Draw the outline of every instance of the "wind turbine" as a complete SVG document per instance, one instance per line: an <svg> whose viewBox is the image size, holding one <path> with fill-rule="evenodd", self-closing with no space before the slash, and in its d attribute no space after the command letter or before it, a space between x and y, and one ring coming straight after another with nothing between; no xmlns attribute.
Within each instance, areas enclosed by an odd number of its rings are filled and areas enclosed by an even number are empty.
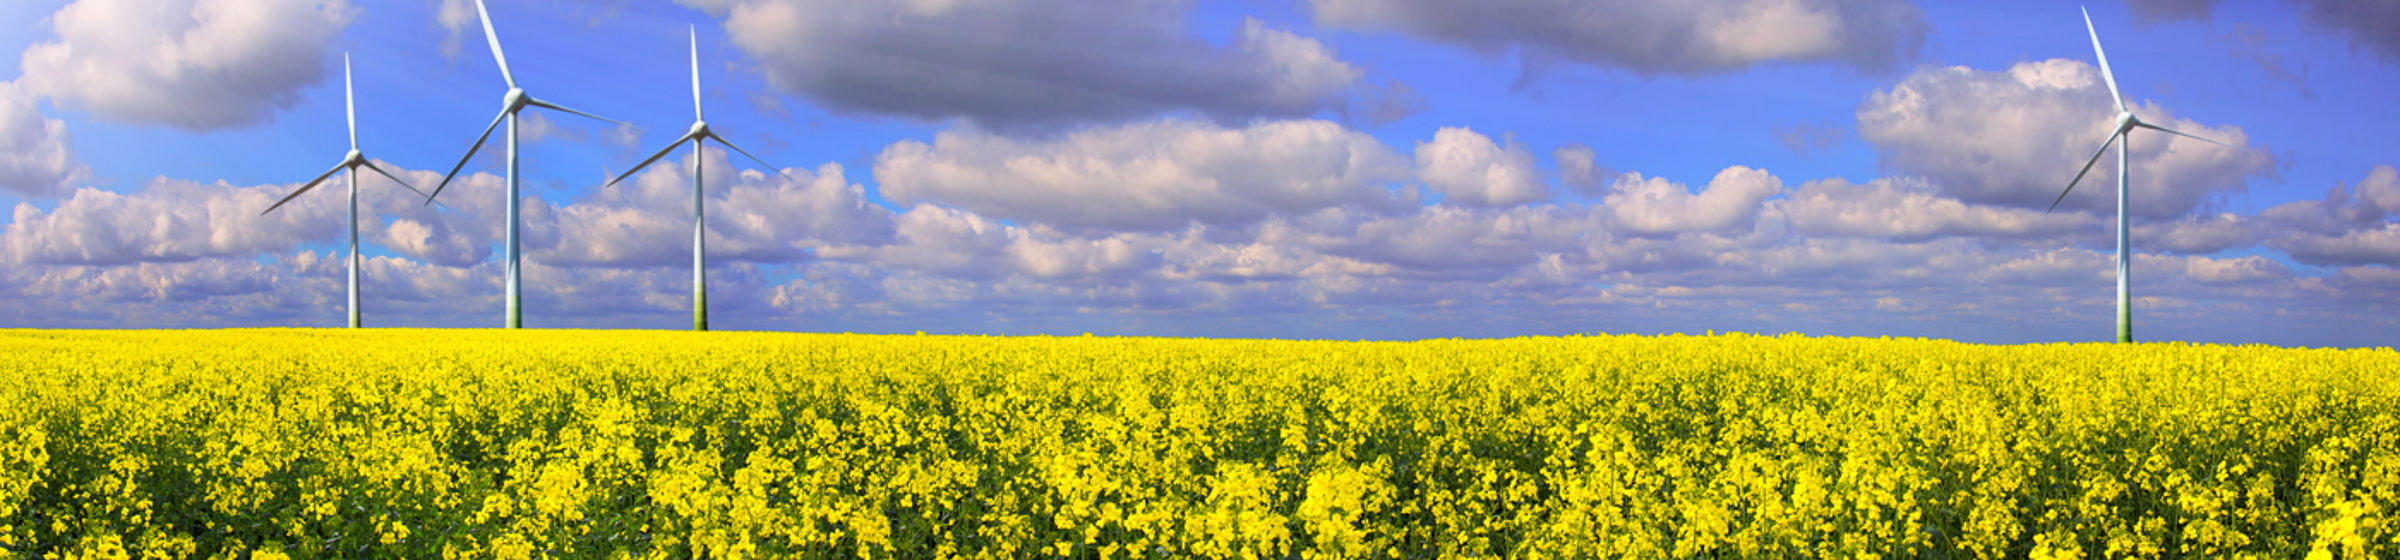
<svg viewBox="0 0 2400 560"><path fill-rule="evenodd" d="M2139 120L2127 107L2115 81L2087 10L2082 12L2102 73L2118 111L2112 132L2046 212L2053 211L2114 142L2118 144L2116 256L2116 324L2117 342L2132 343L2129 289L2130 258L2128 244L2128 160L2130 133L2137 128L2145 128L2194 139L2224 147L2231 147L2222 142L2170 129Z"/></svg>
<svg viewBox="0 0 2400 560"><path fill-rule="evenodd" d="M691 70L695 115L695 120L687 133L645 160L608 182L606 186L612 186L665 156L687 141L692 144L694 156L692 168L694 225L693 244L694 330L707 331L707 309L704 255L705 219L702 184L702 148L706 140L713 139L770 169L776 169L778 174L783 174L777 166L766 162L715 133L705 121L701 103L701 91L697 61L696 26L691 29Z"/></svg>
<svg viewBox="0 0 2400 560"><path fill-rule="evenodd" d="M348 218L349 248L348 271L348 326L355 329L362 326L359 304L360 256L358 246L358 167L372 170L421 195L427 194L412 185L364 158L358 146L354 95L349 57L345 53L345 94L350 136L350 149L340 163L261 212L262 216L273 211L322 183L336 172L348 170L349 196Z"/></svg>
<svg viewBox="0 0 2400 560"><path fill-rule="evenodd" d="M482 0L476 0L476 6L490 48L509 87L503 98L504 107L482 134L426 201L429 205L489 138L494 129L503 121L508 123L506 166L507 189L506 210L507 221L506 236L507 246L505 327L521 328L521 282L520 269L521 255L519 238L520 194L518 171L518 142L516 114L524 108L530 106L556 110L624 126L632 125L541 100L531 96L514 81Z"/></svg>

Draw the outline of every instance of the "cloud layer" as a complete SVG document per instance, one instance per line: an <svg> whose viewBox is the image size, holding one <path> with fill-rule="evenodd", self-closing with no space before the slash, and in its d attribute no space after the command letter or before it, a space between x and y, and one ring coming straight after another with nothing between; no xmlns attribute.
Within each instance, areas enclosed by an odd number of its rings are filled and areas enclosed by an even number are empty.
<svg viewBox="0 0 2400 560"><path fill-rule="evenodd" d="M1485 53L1500 53L1520 48L1530 54L1651 75L1695 75L1728 72L1772 62L1838 61L1868 71L1890 70L1916 57L1929 27L1913 3L1897 0L1843 1L1821 0L1543 0L1497 3L1465 3L1442 0L1309 0L1308 5L1320 26L1369 30L1392 30Z"/></svg>
<svg viewBox="0 0 2400 560"><path fill-rule="evenodd" d="M935 325L966 332L1114 332L1191 335L1409 337L1574 332L1776 328L1832 334L1913 333L2009 342L2104 337L2112 282L2103 218L1963 200L1923 178L1789 181L1769 171L1732 165L1700 185L1626 172L1598 189L1596 200L1391 202L1453 170L1518 165L1531 156L1463 128L1439 130L1418 145L1474 144L1473 157L1409 159L1330 122L1281 120L1242 128L1159 120L1099 129L1044 142L958 132L932 143L894 143L872 173L895 206L874 204L864 179L835 164L775 174L732 166L720 149L705 150L713 315L728 328L909 331ZM227 325L339 321L339 196L308 196L265 218L255 212L294 186L208 184L160 179L134 194L81 190L50 211L21 204L0 240L0 297L22 305L9 320L20 324ZM2400 262L2400 173L2384 165L2318 199L2250 215L2191 215L2141 224L2134 270L2146 336L2256 340L2255 333L2208 329L2231 315L2262 325L2391 316ZM610 189L592 189L576 200L528 199L525 220L529 307L544 326L673 326L689 312L690 155ZM367 181L367 288L370 324L469 326L497 323L499 177L473 173L446 207L428 209L381 182ZM1022 207L969 196L968 184L1046 204ZM2241 253L2261 246L2331 273L2305 274L2275 257ZM434 171L402 170L409 180L432 180ZM2283 343L2330 341L2299 334Z"/></svg>
<svg viewBox="0 0 2400 560"><path fill-rule="evenodd" d="M839 111L904 116L930 120L965 119L990 127L1014 129L1137 119L1172 111L1196 111L1229 123L1260 117L1298 117L1337 107L1365 74L1320 42L1250 19L1235 30L1230 45L1214 45L1183 31L1183 2L1090 2L1055 0L953 0L898 2L856 2L845 0L678 0L720 17L736 45L760 63L770 84Z"/></svg>

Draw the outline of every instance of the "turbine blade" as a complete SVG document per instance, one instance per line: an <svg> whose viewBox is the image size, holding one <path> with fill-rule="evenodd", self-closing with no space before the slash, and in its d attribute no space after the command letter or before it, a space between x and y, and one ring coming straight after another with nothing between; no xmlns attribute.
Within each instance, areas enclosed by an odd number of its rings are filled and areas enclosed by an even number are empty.
<svg viewBox="0 0 2400 560"><path fill-rule="evenodd" d="M741 154L784 177L797 183L802 182L796 177L791 176L780 168L750 153L722 137L712 133L709 136L736 152Z"/></svg>
<svg viewBox="0 0 2400 560"><path fill-rule="evenodd" d="M267 209L261 212L262 216L271 212L302 194L312 189L334 174L343 170L347 162L338 164L331 169L317 177L285 197Z"/></svg>
<svg viewBox="0 0 2400 560"><path fill-rule="evenodd" d="M693 139L688 134L666 146L648 158L608 182L604 187L610 187L667 155L687 141Z"/></svg>
<svg viewBox="0 0 2400 560"><path fill-rule="evenodd" d="M415 187L410 183L370 161L362 161L362 164L369 169L374 171L390 179L396 183L422 196L426 196L430 200L431 195Z"/></svg>
<svg viewBox="0 0 2400 560"><path fill-rule="evenodd" d="M2104 141L2102 146L2096 151L2066 188L2045 212L2047 214L2054 210L2072 190L2096 163L2106 151L2122 134L2112 133L2108 139Z"/></svg>
<svg viewBox="0 0 2400 560"><path fill-rule="evenodd" d="M690 28L691 48L691 61L692 87L695 106L695 116L697 120L705 120L701 106L701 89L698 70L696 36L696 24Z"/></svg>
<svg viewBox="0 0 2400 560"><path fill-rule="evenodd" d="M350 57L345 52L345 96L350 134L350 143L353 150L358 149L357 131L355 109L354 89L352 85Z"/></svg>
<svg viewBox="0 0 2400 560"><path fill-rule="evenodd" d="M482 0L476 0L476 7L490 48L508 85L512 88L517 87L509 68L484 4Z"/></svg>
<svg viewBox="0 0 2400 560"><path fill-rule="evenodd" d="M2087 10L2078 9L2083 11L2083 16L2096 53L2098 62L2111 93L2111 99L2120 112L2127 110L2121 94L2113 78L2113 74L2108 63Z"/></svg>
<svg viewBox="0 0 2400 560"><path fill-rule="evenodd" d="M2137 121L2136 126L2150 129L2198 140L2223 147L2233 147L2228 144L2215 140L2167 128L2147 123Z"/></svg>
<svg viewBox="0 0 2400 560"><path fill-rule="evenodd" d="M623 126L631 127L635 125L566 107L538 99L528 97L528 104L539 107L561 111Z"/></svg>
<svg viewBox="0 0 2400 560"><path fill-rule="evenodd" d="M487 127L458 163L445 176L443 180L431 194L427 195L427 205L434 203L434 197L438 195L488 139L491 134L500 122L509 116L509 111L503 110Z"/></svg>

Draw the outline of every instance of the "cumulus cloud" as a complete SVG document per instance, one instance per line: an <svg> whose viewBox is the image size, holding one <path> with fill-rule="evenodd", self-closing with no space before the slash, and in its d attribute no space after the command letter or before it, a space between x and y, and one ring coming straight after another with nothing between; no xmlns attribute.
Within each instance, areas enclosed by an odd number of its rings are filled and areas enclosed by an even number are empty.
<svg viewBox="0 0 2400 560"><path fill-rule="evenodd" d="M2210 284L2236 284L2288 279L2293 275L2288 267L2277 261L2256 255L2234 258L2215 258L2195 256L2186 259L2184 275L2193 281Z"/></svg>
<svg viewBox="0 0 2400 560"><path fill-rule="evenodd" d="M1609 0L1603 1L1555 0L1497 3L1464 3L1441 0L1309 0L1313 16L1321 26L1396 31L1493 55L1521 48L1527 55L1629 70L1644 75L1697 75L1735 71L1769 62L1836 61L1869 71L1886 71L1916 57L1929 27L1914 4L1898 0L1837 1L1825 0Z"/></svg>
<svg viewBox="0 0 2400 560"><path fill-rule="evenodd" d="M2363 228L2331 234L2304 232L2293 232L2272 243L2300 263L2321 265L2348 266L2375 264L2400 268L2400 223L2384 223L2379 226Z"/></svg>
<svg viewBox="0 0 2400 560"><path fill-rule="evenodd" d="M783 91L803 94L834 110L932 119L965 118L990 127L1017 128L1136 119L1171 111L1193 110L1231 123L1262 117L1302 117L1337 106L1365 73L1316 40L1246 19L1227 45L1217 46L1183 31L1183 2L1086 2L1059 0L949 0L937 2L857 2L845 0L678 0L722 18L734 44L759 61L770 83Z"/></svg>
<svg viewBox="0 0 2400 560"><path fill-rule="evenodd" d="M713 323L724 327L886 332L1104 332L1201 336L1375 337L1482 336L1601 331L1800 330L1820 334L1907 334L2012 342L2109 336L2114 323L2110 248L2072 240L2106 237L2104 217L1964 201L1921 178L1815 179L1790 189L1768 171L1733 165L1696 187L1627 172L1588 199L1487 205L1409 199L1410 161L1358 133L1321 121L1278 121L1234 129L1202 122L1162 122L1097 129L1042 141L961 132L886 154L922 159L875 172L901 207L872 204L865 185L839 164L775 171L735 166L720 149L705 150ZM247 186L160 179L136 193L81 190L49 210L22 204L0 242L0 323L31 326L195 326L337 324L341 317L341 196L310 195L263 219L255 214L296 184ZM2386 204L2400 202L2400 173L2381 166L2319 200L2287 204L2256 215L2199 215L2141 223L2134 258L2138 321L2146 338L2360 344L2375 340L2320 325L2370 326L2400 298L2400 237ZM690 157L690 153L609 189L590 189L565 200L526 200L527 314L539 326L683 326L689 314ZM493 326L500 311L500 267L490 258L500 237L501 178L476 172L434 208L370 175L362 233L394 254L366 261L366 306L369 325ZM1099 227L1111 213L950 198L970 186L1037 201L1087 202L1148 217L1136 227ZM1483 156L1531 157L1485 137ZM438 172L394 168L407 180L430 183ZM2289 263L2338 266L2331 275ZM2235 253L2261 243L2274 253ZM1240 210L1186 214L1184 207Z"/></svg>
<svg viewBox="0 0 2400 560"><path fill-rule="evenodd" d="M1886 167L1929 178L1942 193L1968 202L2045 209L2111 132L2114 110L2097 68L2079 61L2056 59L2021 63L1999 73L1960 67L1922 68L1888 90L1875 92L1857 111L1860 136L1873 145ZM2128 99L2135 113L2147 122L2216 139L2236 147L2225 148L2142 129L2131 134L2133 178L2130 188L2134 215L2155 219L2174 218L2200 208L2211 196L2243 191L2247 176L2267 174L2276 160L2263 149L2247 147L2247 134L2238 126L2212 126L2177 117L2163 107ZM2114 161L2097 164L2059 208L2113 214Z"/></svg>
<svg viewBox="0 0 2400 560"><path fill-rule="evenodd" d="M1610 186L1610 193L1603 198L1601 205L1607 208L1615 230L1638 235L1671 234L1685 232L1723 230L1748 226L1765 199L1782 191L1782 180L1763 170L1734 165L1722 171L1699 193L1691 193L1687 187L1656 177L1645 178L1636 172L1623 175Z"/></svg>
<svg viewBox="0 0 2400 560"><path fill-rule="evenodd" d="M28 91L111 120L203 131L246 126L266 121L274 111L297 104L301 89L324 78L331 45L355 15L346 0L80 0L61 9L50 19L59 39L35 44L23 53L21 86Z"/></svg>
<svg viewBox="0 0 2400 560"><path fill-rule="evenodd" d="M2072 214L2049 214L2029 209L1972 204L1942 195L1920 180L1882 178L1861 186L1841 179L1827 179L1808 182L1777 203L1794 228L1813 236L1882 238L1903 242L1917 242L1939 237L2054 237L2095 226L2095 221L2088 216Z"/></svg>
<svg viewBox="0 0 2400 560"><path fill-rule="evenodd" d="M893 232L890 211L866 202L863 186L848 181L840 164L826 164L815 170L791 170L782 174L738 169L721 148L706 149L703 188L710 233L707 247L710 266L741 261L771 263L795 262L826 254L846 255L887 243ZM677 165L655 165L616 187L545 214L544 226L555 228L560 234L528 252L545 261L562 266L640 267L684 265L690 262L692 229L690 155Z"/></svg>
<svg viewBox="0 0 2400 560"><path fill-rule="evenodd" d="M65 124L61 120L45 118L38 110L35 97L12 82L0 82L0 188L30 197L55 195L67 189L75 179L88 173L87 169L73 157Z"/></svg>
<svg viewBox="0 0 2400 560"><path fill-rule="evenodd" d="M118 265L145 262L181 262L207 258L289 251L305 238L327 239L340 230L335 206L319 196L292 204L271 215L258 215L296 185L248 187L158 179L142 192L130 195L90 188L80 189L48 213L20 202L5 234L10 262L21 264Z"/></svg>
<svg viewBox="0 0 2400 560"><path fill-rule="evenodd" d="M1542 207L1478 208L1435 205L1410 215L1367 219L1349 227L1325 228L1307 237L1312 248L1338 256L1390 266L1388 274L1424 278L1493 280L1553 255L1581 252L1587 245L1607 240L1607 233L1597 226L1599 219L1589 208Z"/></svg>
<svg viewBox="0 0 2400 560"><path fill-rule="evenodd" d="M2226 213L2204 216L2191 216L2168 222L2136 223L2130 237L2139 240L2143 249L2190 255L2212 253L2255 246L2261 243L2267 229L2257 219ZM2114 228L2103 221L2101 227Z"/></svg>
<svg viewBox="0 0 2400 560"><path fill-rule="evenodd" d="M131 194L89 188L79 189L47 212L20 202L0 240L0 256L15 264L94 266L182 262L292 251L302 244L346 240L345 178L338 174L314 190L267 214L260 214L300 186L300 182L253 186L158 178ZM387 245L406 255L454 264L482 261L491 235L497 228L458 231L417 196L372 173L360 176L361 242ZM475 219L495 214L472 202L449 198L444 209ZM440 179L439 172L407 170L383 161L382 166L419 185ZM498 183L488 175L461 179L490 186Z"/></svg>
<svg viewBox="0 0 2400 560"><path fill-rule="evenodd" d="M2260 212L2251 228L2269 240L2265 244L2285 252L2299 262L2318 265L2349 266L2375 264L2400 267L2400 222L2392 219L2400 214L2400 170L2388 165L2378 165L2371 168L2363 179L2353 184L2337 184L2329 189L2322 200L2305 200L2282 204Z"/></svg>
<svg viewBox="0 0 2400 560"><path fill-rule="evenodd" d="M1055 140L1030 140L970 131L944 131L930 144L907 140L888 146L877 158L873 172L884 196L903 202L938 202L1003 219L1036 221L1059 226L1119 230L1178 230L1193 222L1224 225L1255 222L1270 215L1345 205L1390 205L1393 194L1385 186L1408 176L1407 161L1372 137L1327 121L1270 121L1235 129L1179 119L1080 131Z"/></svg>
<svg viewBox="0 0 2400 560"><path fill-rule="evenodd" d="M1448 195L1446 201L1463 205L1492 206L1518 205L1547 198L1547 187L1540 181L1532 154L1522 145L1510 139L1504 148L1487 137L1466 127L1445 127L1437 131L1431 142L1419 142L1416 149L1417 178L1438 192Z"/></svg>

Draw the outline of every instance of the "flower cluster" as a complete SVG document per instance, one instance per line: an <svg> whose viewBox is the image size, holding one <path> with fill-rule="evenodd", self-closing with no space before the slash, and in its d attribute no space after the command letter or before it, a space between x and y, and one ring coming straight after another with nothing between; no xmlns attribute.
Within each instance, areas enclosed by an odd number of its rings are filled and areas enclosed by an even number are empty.
<svg viewBox="0 0 2400 560"><path fill-rule="evenodd" d="M1982 346L1943 341L1742 336L1584 337L1376 342L638 332L245 330L184 332L0 331L0 556L94 558L536 558L917 558L1858 557L1862 556L2386 558L2400 554L2400 355L2390 350L2321 350L2167 344Z"/></svg>

